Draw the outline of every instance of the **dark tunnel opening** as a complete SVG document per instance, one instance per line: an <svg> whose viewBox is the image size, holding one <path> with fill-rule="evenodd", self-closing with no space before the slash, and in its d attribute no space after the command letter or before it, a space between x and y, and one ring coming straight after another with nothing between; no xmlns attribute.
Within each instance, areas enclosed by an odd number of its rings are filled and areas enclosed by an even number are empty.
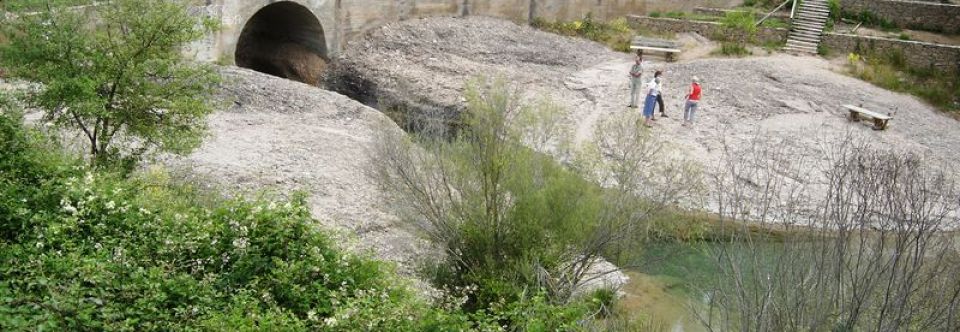
<svg viewBox="0 0 960 332"><path fill-rule="evenodd" d="M326 67L328 59L324 31L319 21L309 9L294 2L282 1L264 7L248 20L241 33L235 54L235 65L271 75L290 79L313 85L319 84L321 74Z"/></svg>

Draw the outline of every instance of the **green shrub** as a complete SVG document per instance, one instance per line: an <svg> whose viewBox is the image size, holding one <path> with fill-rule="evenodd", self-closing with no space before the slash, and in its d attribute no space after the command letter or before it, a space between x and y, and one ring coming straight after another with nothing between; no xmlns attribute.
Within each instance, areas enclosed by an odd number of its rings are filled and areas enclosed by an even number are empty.
<svg viewBox="0 0 960 332"><path fill-rule="evenodd" d="M839 0L828 0L829 15L830 21L838 22L842 17L841 6Z"/></svg>
<svg viewBox="0 0 960 332"><path fill-rule="evenodd" d="M671 11L664 14L664 17L670 18L674 18L678 19L686 17L687 14L684 12L675 11Z"/></svg>
<svg viewBox="0 0 960 332"><path fill-rule="evenodd" d="M744 7L754 7L762 9L772 9L781 4L784 0L746 0L742 3Z"/></svg>
<svg viewBox="0 0 960 332"><path fill-rule="evenodd" d="M761 25L761 26L767 28L777 28L786 29L790 28L790 24L787 22L781 19L773 17L765 19Z"/></svg>
<svg viewBox="0 0 960 332"><path fill-rule="evenodd" d="M872 83L887 89L909 93L918 96L943 111L955 114L960 111L960 79L955 75L950 75L942 71L931 68L920 68L912 66L907 63L906 56L902 51L896 50L882 54L868 53L862 56L855 54L849 55L848 68L853 76Z"/></svg>
<svg viewBox="0 0 960 332"><path fill-rule="evenodd" d="M825 57L830 55L830 49L825 44L821 43L820 43L817 48L817 51L818 55L823 56Z"/></svg>
<svg viewBox="0 0 960 332"><path fill-rule="evenodd" d="M593 292L590 297L591 310L598 313L601 318L610 316L619 298L616 290L609 288L600 288Z"/></svg>
<svg viewBox="0 0 960 332"><path fill-rule="evenodd" d="M70 6L85 5L96 1L94 0L7 0L0 4L0 9L14 12L35 11L44 9L48 4L55 7L64 6Z"/></svg>
<svg viewBox="0 0 960 332"><path fill-rule="evenodd" d="M741 34L750 41L754 40L759 28L756 25L756 19L753 13L737 11L730 11L719 21L728 35L734 35Z"/></svg>
<svg viewBox="0 0 960 332"><path fill-rule="evenodd" d="M869 27L878 28L884 31L900 31L900 29L891 21L881 17L870 11L864 10L858 13L854 13L843 11L841 14L843 18L859 21L865 26Z"/></svg>
<svg viewBox="0 0 960 332"><path fill-rule="evenodd" d="M607 22L603 22L593 19L592 14L588 13L584 19L567 22L557 21L550 21L540 18L536 18L531 22L531 26L545 31L563 35L580 37L601 43L616 51L623 52L629 52L632 39L636 32L630 28L625 18L621 17Z"/></svg>
<svg viewBox="0 0 960 332"><path fill-rule="evenodd" d="M731 42L722 42L720 47L712 52L712 54L719 55L727 56L740 57L746 56L752 53L742 44Z"/></svg>

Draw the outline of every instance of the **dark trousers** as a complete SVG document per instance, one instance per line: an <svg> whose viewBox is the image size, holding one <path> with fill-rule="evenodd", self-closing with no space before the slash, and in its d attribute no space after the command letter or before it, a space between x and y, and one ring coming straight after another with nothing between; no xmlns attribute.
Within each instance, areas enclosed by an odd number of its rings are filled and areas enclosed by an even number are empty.
<svg viewBox="0 0 960 332"><path fill-rule="evenodd" d="M656 103L659 104L659 110L661 115L665 114L664 103L663 99L661 94L658 94L656 99Z"/></svg>

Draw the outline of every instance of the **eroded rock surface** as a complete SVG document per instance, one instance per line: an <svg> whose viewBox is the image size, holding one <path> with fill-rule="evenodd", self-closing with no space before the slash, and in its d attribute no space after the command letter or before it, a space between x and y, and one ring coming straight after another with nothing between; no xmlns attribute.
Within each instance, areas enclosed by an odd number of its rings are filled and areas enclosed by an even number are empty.
<svg viewBox="0 0 960 332"><path fill-rule="evenodd" d="M311 212L323 225L340 231L343 239L354 239L346 247L359 251L370 250L376 257L398 263L400 271L409 273L417 258L425 254L424 242L413 234L413 230L403 226L385 207L385 198L365 172L370 165L368 150L375 141L375 132L383 130L400 130L377 110L365 106L344 96L299 83L236 67L222 69L224 82L219 95L225 109L209 116L209 136L201 147L188 157L170 161L175 168L223 187L248 192L265 189L285 196L297 190L307 192Z"/></svg>

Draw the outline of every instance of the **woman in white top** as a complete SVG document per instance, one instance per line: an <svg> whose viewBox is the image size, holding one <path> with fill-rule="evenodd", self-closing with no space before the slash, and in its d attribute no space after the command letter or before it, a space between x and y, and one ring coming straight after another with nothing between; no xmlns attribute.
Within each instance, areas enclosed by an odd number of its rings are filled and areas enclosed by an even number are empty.
<svg viewBox="0 0 960 332"><path fill-rule="evenodd" d="M643 112L643 116L645 120L644 125L648 127L652 126L653 116L657 98L660 92L660 77L662 74L661 70L654 73L654 77L651 81L647 83L646 88L647 92L644 104Z"/></svg>

